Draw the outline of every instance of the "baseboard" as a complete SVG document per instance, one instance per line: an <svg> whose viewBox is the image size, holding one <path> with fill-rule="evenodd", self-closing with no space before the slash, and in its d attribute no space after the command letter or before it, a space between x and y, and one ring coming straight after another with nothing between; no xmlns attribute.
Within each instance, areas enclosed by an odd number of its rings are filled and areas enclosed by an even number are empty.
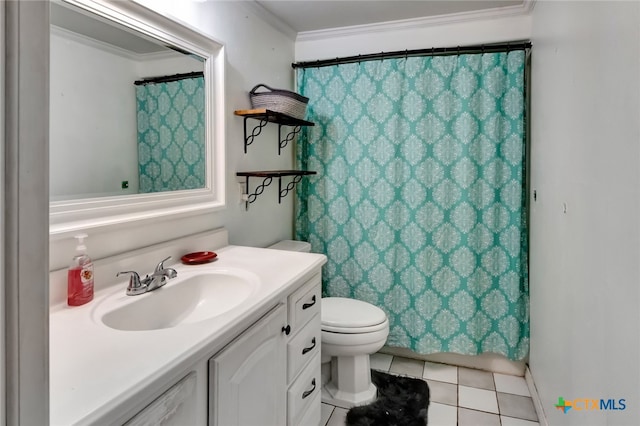
<svg viewBox="0 0 640 426"><path fill-rule="evenodd" d="M538 417L538 423L542 426L548 426L548 422L545 413L542 402L540 398L532 375L528 365L527 365L525 369L525 378L530 394L532 398L535 410Z"/></svg>
<svg viewBox="0 0 640 426"><path fill-rule="evenodd" d="M524 376L526 365L524 361L512 361L501 355L488 353L477 355L464 355L452 353L438 353L426 355L416 353L408 349L395 347L384 346L379 352L395 356L398 356L426 361L483 370L498 373L519 376Z"/></svg>

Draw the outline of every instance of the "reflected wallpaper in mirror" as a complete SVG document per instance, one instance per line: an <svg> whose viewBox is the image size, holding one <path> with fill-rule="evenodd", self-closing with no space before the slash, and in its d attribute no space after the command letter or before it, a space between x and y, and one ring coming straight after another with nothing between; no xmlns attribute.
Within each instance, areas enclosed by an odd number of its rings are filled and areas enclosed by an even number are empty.
<svg viewBox="0 0 640 426"><path fill-rule="evenodd" d="M50 200L55 201L203 188L206 181L205 117L204 60L179 49L172 49L161 43L129 29L52 2L51 7L50 110Z"/></svg>

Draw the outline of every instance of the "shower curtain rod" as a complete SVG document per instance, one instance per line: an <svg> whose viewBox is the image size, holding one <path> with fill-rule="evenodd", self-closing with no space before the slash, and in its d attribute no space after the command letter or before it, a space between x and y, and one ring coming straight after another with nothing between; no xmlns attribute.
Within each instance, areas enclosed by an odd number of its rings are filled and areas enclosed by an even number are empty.
<svg viewBox="0 0 640 426"><path fill-rule="evenodd" d="M515 41L513 42L465 46L447 47L385 52L344 57L340 58L292 63L292 68L310 68L352 63L364 61L415 56L443 56L463 54L492 53L531 49L531 41Z"/></svg>
<svg viewBox="0 0 640 426"><path fill-rule="evenodd" d="M184 79L199 77L203 77L203 72L191 72L189 73L178 74L167 76L152 77L139 80L135 81L133 85L143 85L155 83L161 83L177 81Z"/></svg>

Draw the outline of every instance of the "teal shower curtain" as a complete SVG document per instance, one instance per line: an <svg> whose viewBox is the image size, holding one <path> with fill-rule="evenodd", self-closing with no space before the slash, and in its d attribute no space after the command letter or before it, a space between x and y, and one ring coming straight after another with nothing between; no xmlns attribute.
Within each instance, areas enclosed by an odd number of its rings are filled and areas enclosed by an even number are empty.
<svg viewBox="0 0 640 426"><path fill-rule="evenodd" d="M319 172L297 187L296 238L311 242L313 250L327 254L323 280L323 295L349 297L370 302L384 309L390 320L389 346L408 348L419 353L451 352L471 355L494 352L515 360L526 358L529 348L529 326L525 176L525 51L389 59L298 70L298 91L310 98L307 119L316 123L302 132L297 143L297 161L302 168Z"/></svg>
<svg viewBox="0 0 640 426"><path fill-rule="evenodd" d="M204 77L193 77L170 82L148 83L136 86L137 114L138 150L139 193L143 193L204 188L206 179L205 160L205 150Z"/></svg>

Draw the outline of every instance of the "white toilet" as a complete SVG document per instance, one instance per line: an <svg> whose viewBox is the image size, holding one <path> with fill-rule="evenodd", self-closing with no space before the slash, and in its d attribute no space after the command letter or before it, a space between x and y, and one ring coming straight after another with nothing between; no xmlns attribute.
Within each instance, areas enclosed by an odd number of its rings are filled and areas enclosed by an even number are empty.
<svg viewBox="0 0 640 426"><path fill-rule="evenodd" d="M379 308L366 302L347 298L330 297L322 299L321 310L321 344L322 368L322 401L347 408L352 406L365 404L375 400L377 392L371 378L369 356L379 350L385 344L389 331L389 323L386 314ZM273 249L310 252L310 244L306 242L285 240L268 247Z"/></svg>

